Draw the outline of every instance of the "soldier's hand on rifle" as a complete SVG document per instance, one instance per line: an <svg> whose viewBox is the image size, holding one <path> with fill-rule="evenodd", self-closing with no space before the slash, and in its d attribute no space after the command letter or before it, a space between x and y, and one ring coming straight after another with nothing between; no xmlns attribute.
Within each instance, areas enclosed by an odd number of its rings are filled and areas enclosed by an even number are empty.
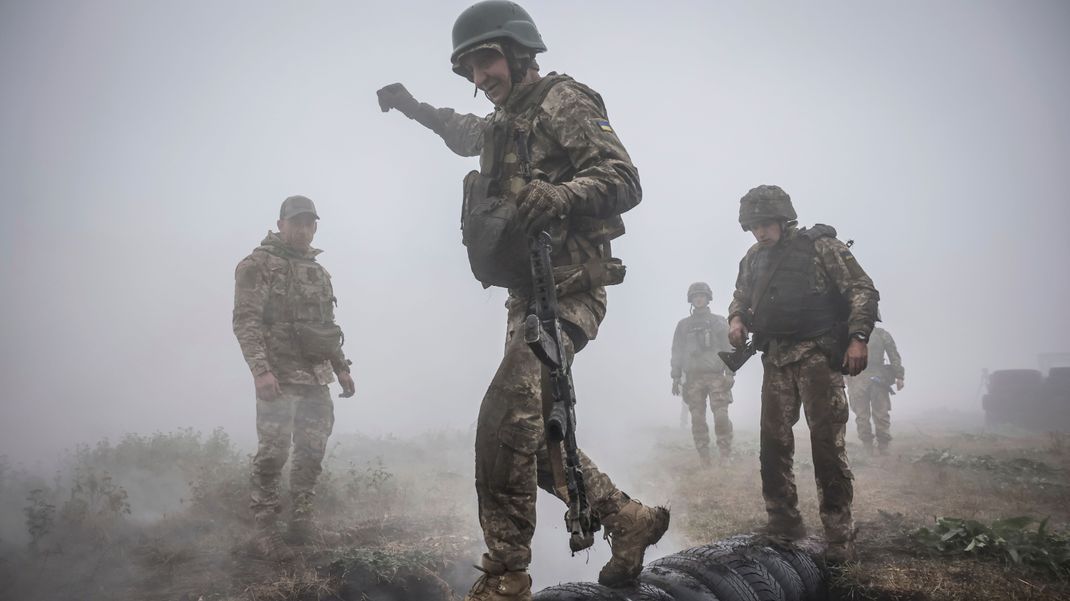
<svg viewBox="0 0 1070 601"><path fill-rule="evenodd" d="M416 100L401 83L394 83L383 87L377 91L378 101L382 112L388 112L392 107L407 115L415 109L420 104Z"/></svg>
<svg viewBox="0 0 1070 601"><path fill-rule="evenodd" d="M742 320L738 315L733 317L730 323L729 340L732 345L737 348L740 348L746 345L747 339L749 332Z"/></svg>
<svg viewBox="0 0 1070 601"><path fill-rule="evenodd" d="M281 388L275 375L270 371L266 371L258 375L254 376L254 382L257 398L267 401L271 401L277 398L282 393Z"/></svg>
<svg viewBox="0 0 1070 601"><path fill-rule="evenodd" d="M681 392L681 382L680 378L673 378L672 385L672 389L671 391L673 396L680 396Z"/></svg>
<svg viewBox="0 0 1070 601"><path fill-rule="evenodd" d="M845 354L843 366L848 369L848 375L854 376L859 374L865 369L868 362L868 348L866 343L853 337Z"/></svg>
<svg viewBox="0 0 1070 601"><path fill-rule="evenodd" d="M902 390L905 384L903 378L896 378L895 383L896 389L897 391Z"/></svg>
<svg viewBox="0 0 1070 601"><path fill-rule="evenodd" d="M542 230L551 220L565 217L570 209L568 197L561 188L542 180L533 180L521 189L518 196L518 217L525 230L530 234Z"/></svg>
<svg viewBox="0 0 1070 601"><path fill-rule="evenodd" d="M343 391L340 396L343 398L348 398L354 396L355 392L355 383L350 372L348 371L344 371L337 374L338 381L341 386Z"/></svg>

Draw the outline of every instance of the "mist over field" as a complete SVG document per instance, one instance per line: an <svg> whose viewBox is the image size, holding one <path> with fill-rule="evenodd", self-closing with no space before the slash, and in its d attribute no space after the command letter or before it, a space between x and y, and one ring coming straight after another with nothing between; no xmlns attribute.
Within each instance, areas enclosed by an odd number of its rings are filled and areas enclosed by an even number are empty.
<svg viewBox="0 0 1070 601"><path fill-rule="evenodd" d="M194 459L140 492L127 480L133 520L149 524L190 508L190 477L210 487L245 475L256 442L254 385L231 329L234 267L275 225L281 200L297 193L313 198L322 218L314 244L332 278L357 388L355 398L335 400L336 469L366 486L378 454L398 480L418 482L440 436L448 439L444 481L459 514L475 520L470 453L478 405L501 356L505 330L504 290L484 290L471 276L459 232L461 178L477 161L453 155L437 136L397 113L380 113L374 91L400 81L421 101L483 115L494 108L449 68L450 27L468 1L377 3L151 2L0 2L0 283L0 453L6 466L47 483L53 473L81 465L76 445L191 429L203 438L182 451ZM685 456L689 439L678 430L680 400L670 395L669 354L675 323L688 314L686 287L697 280L711 284L714 313L726 314L740 259L754 239L737 224L739 197L758 184L778 184L791 195L802 224L831 223L876 283L884 326L895 336L906 367L906 388L896 396L893 419L917 433L931 426L982 427L982 369L1037 368L1040 353L1070 353L1070 236L1070 68L1070 4L1054 1L735 3L525 1L550 50L538 58L543 72L565 72L598 91L642 178L643 203L623 216L628 232L613 245L629 269L624 284L609 289L608 318L574 365L581 445L625 489L644 490L686 507L650 470L651 458ZM743 437L757 431L761 369L753 360L737 376L731 417ZM558 563L561 507L541 497L535 572ZM0 540L25 537L23 514L3 509ZM604 547L587 568L554 567L555 575L589 577L609 552ZM200 447L217 427L227 435L224 456ZM433 449L389 457L398 439ZM667 553L697 535L672 531ZM206 465L227 467L216 480L203 474ZM238 507L238 491L220 506Z"/></svg>

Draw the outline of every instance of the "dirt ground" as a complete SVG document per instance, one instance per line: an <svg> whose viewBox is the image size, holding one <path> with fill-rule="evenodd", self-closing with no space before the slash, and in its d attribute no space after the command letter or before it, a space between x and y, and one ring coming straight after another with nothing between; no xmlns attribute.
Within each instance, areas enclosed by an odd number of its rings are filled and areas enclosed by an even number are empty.
<svg viewBox="0 0 1070 601"><path fill-rule="evenodd" d="M1065 531L1070 519L1070 439L1065 435L1004 434L956 431L917 424L900 424L891 455L868 457L857 443L849 442L849 454L855 478L854 510L860 563L833 575L830 594L831 599L916 600L947 601L955 600L1070 599L1070 582L1039 570L992 560L927 552L907 536L921 527L933 528L936 517L956 517L986 522L1016 516L1049 518L1048 527ZM643 481L652 490L669 488L673 502L673 533L687 545L696 545L755 529L764 523L756 435L738 434L734 461L701 470L688 436L666 434ZM805 426L797 427L796 478L804 518L812 535L821 531L808 436Z"/></svg>
<svg viewBox="0 0 1070 601"><path fill-rule="evenodd" d="M342 536L341 544L303 546L295 563L281 566L249 556L244 543L251 528L246 515L248 457L232 447L224 434L182 432L125 438L75 450L51 480L0 460L0 600L305 601L311 600L430 601L459 599L475 575L471 565L482 550L471 482L471 433L447 432L415 439L337 437L316 497L325 528ZM945 555L919 545L909 534L943 516L990 521L1016 516L1048 517L1048 528L1065 531L1070 521L1070 440L1065 436L958 432L900 423L892 455L868 458L856 444L849 447L856 480L855 507L861 562L832 575L830 599L915 600L1070 599L1070 583L1048 572L974 554ZM672 499L671 540L683 549L755 529L764 523L755 433L738 432L734 461L700 469L688 432L674 428L648 432L639 455L646 458L632 478L637 497ZM820 530L806 428L798 428L797 475L802 510L811 532Z"/></svg>

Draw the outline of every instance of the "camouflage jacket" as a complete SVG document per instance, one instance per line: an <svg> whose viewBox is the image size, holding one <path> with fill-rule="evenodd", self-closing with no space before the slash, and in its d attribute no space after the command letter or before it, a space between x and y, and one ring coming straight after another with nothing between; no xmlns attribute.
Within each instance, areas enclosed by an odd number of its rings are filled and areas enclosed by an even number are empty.
<svg viewBox="0 0 1070 601"><path fill-rule="evenodd" d="M896 379L902 379L905 375L902 359L892 335L883 328L876 327L871 334L868 345L869 361L866 369L859 377L867 377L889 373ZM884 362L886 355L889 363Z"/></svg>
<svg viewBox="0 0 1070 601"><path fill-rule="evenodd" d="M725 373L727 368L717 353L721 351L732 351L731 346L728 340L728 324L726 318L712 313L708 307L694 309L690 316L679 321L673 337L671 357L671 377L678 380L683 374L702 373Z"/></svg>
<svg viewBox="0 0 1070 601"><path fill-rule="evenodd" d="M814 259L817 263L816 276L811 289L815 294L824 295L833 290L843 297L849 309L848 320L848 330L850 334L860 333L868 336L879 318L878 309L879 294L872 281L859 264L847 246L836 238L827 236L815 239L814 244L816 254ZM739 315L748 320L756 279L756 262L762 247L757 242L748 251L740 263L733 299L729 307L728 321ZM830 334L815 339L803 340L770 339L764 350L767 359L777 366L784 366L798 361L808 353L816 349L828 352L835 344ZM778 244L786 244L800 233L796 226L790 226Z"/></svg>
<svg viewBox="0 0 1070 601"><path fill-rule="evenodd" d="M233 329L251 371L255 376L270 370L281 383L323 385L334 381L333 371L348 371L348 362L341 350L335 360L312 363L302 358L294 337L293 322L297 320L334 322L335 299L329 273L314 259L321 251L312 248L307 254L299 253L285 244L277 233L269 232L259 247L239 263L235 271L235 295L233 315Z"/></svg>
<svg viewBox="0 0 1070 601"><path fill-rule="evenodd" d="M488 116L460 114L449 108L435 108L422 103L418 120L441 137L452 151L461 156L480 156L481 171L489 172L492 161L503 160L505 168L502 195L513 200L525 182L516 166L518 159L515 149L510 146L500 158L489 141L495 128L506 129L521 121L528 134L531 173L561 187L572 203L563 235L569 263L581 263L596 255L609 256L608 241L624 233L620 215L640 203L642 193L637 170L609 122L604 104L597 93L567 76L552 73L538 82L516 86L505 103ZM599 324L605 313L606 293L602 286L559 299L562 317L580 327L588 338L594 338ZM548 79L554 84L538 104L537 99ZM525 302L514 297L510 302Z"/></svg>

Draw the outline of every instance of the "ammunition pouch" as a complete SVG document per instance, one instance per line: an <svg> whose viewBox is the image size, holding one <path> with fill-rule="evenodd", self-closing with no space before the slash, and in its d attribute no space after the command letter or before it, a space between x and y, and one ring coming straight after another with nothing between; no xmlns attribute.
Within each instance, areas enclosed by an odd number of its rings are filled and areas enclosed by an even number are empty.
<svg viewBox="0 0 1070 601"><path fill-rule="evenodd" d="M471 171L464 179L464 196L461 219L462 241L466 248L472 273L484 286L519 287L526 285L531 279L527 237L517 226L517 209L514 204L493 193L494 180L475 171Z"/></svg>
<svg viewBox="0 0 1070 601"><path fill-rule="evenodd" d="M598 287L620 284L624 280L626 273L626 268L620 259L614 258L595 258L581 264L560 266L553 269L556 294L559 298L569 295L591 290Z"/></svg>
<svg viewBox="0 0 1070 601"><path fill-rule="evenodd" d="M294 341L301 357L312 363L319 363L325 361L333 361L339 357L344 340L344 336L340 327L332 322L308 321L294 321L292 325Z"/></svg>

